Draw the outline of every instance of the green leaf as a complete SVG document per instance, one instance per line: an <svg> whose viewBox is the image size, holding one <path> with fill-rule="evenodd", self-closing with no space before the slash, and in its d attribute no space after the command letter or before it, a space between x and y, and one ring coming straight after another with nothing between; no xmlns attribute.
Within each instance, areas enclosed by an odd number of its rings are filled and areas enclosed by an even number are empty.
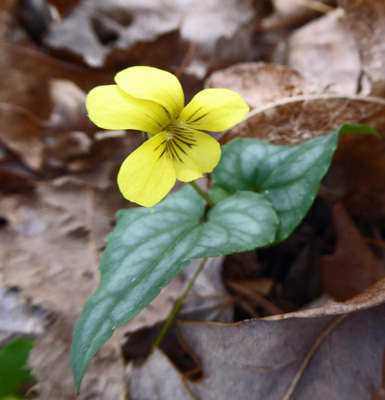
<svg viewBox="0 0 385 400"><path fill-rule="evenodd" d="M159 291L195 259L246 251L269 244L274 241L278 225L278 218L270 203L263 195L251 192L238 192L223 201L208 212L206 217L203 199L191 187L187 186L177 193L170 196L160 204L152 208L139 208L119 211L116 228L107 238L107 246L100 263L101 280L98 289L85 305L75 327L72 350L72 364L76 383L79 388L85 370L89 362L96 352L112 334L114 329L131 319L158 295Z"/></svg>
<svg viewBox="0 0 385 400"><path fill-rule="evenodd" d="M221 160L217 167L212 174L214 184L212 189L217 191L218 187L230 194L240 190L253 190L262 193L272 204L279 217L280 225L276 239L276 243L287 238L304 217L316 197L321 180L328 169L338 141L338 131L330 135L322 136L302 144L291 146L279 146L252 138L236 139L223 147Z"/></svg>
<svg viewBox="0 0 385 400"><path fill-rule="evenodd" d="M358 125L344 124L331 134L319 137L301 144L289 146L278 146L260 140L249 138L241 138L233 140L222 148L222 156L220 162L212 173L213 185L210 194L214 201L220 201L238 190L248 190L260 192L271 202L280 219L280 224L275 243L287 238L304 217L311 206L318 192L321 181L329 167L338 143L338 136L342 134L361 133L370 134L381 137L376 130L366 125Z"/></svg>
<svg viewBox="0 0 385 400"><path fill-rule="evenodd" d="M374 136L380 139L382 139L382 137L377 130L367 125L361 124L351 124L345 123L338 128L336 132L341 135L342 134L369 134Z"/></svg>
<svg viewBox="0 0 385 400"><path fill-rule="evenodd" d="M31 350L34 344L32 340L24 338L18 338L1 349L0 350L0 397L15 395L23 395L22 390L23 385L29 382L34 382L35 380L33 376L31 376L29 370L26 366L30 350Z"/></svg>

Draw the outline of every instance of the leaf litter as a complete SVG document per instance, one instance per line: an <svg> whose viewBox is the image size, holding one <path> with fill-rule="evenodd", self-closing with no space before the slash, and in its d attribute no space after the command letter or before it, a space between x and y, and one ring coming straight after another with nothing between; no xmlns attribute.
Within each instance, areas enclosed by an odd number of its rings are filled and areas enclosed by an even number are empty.
<svg viewBox="0 0 385 400"><path fill-rule="evenodd" d="M139 135L120 132L101 132L87 120L83 97L93 86L111 83L116 70L134 64L151 65L179 74L189 99L200 87L226 87L242 94L253 110L245 121L222 136L222 144L238 136L255 137L279 144L294 144L331 132L344 122L368 124L385 135L383 24L385 9L380 0L310 2L281 0L257 2L168 0L126 3L51 0L49 7L34 8L35 16L48 8L50 15L36 32L31 27L32 20L20 18L20 12L33 2L5 2L0 8L0 68L1 72L0 93L0 173L3 195L0 200L1 278L5 289L2 305L8 305L0 324L9 334L36 336L37 340L29 362L38 381L33 391L35 398L76 399L69 358L72 328L85 300L94 292L98 282L97 263L104 246L104 236L113 228L115 211L129 206L118 193L114 179L122 159L140 143ZM384 195L385 148L382 140L358 136L342 136L331 168L322 184L318 198L300 226L287 240L271 248L211 261L198 280L178 316L185 321L173 325L161 348L145 359L156 336L186 284L194 264L172 282L150 306L115 334L96 356L86 374L80 399L153 399L267 398L272 399L384 399L383 359L384 349ZM5 318L17 314L12 325ZM315 303L317 307L298 311Z"/></svg>

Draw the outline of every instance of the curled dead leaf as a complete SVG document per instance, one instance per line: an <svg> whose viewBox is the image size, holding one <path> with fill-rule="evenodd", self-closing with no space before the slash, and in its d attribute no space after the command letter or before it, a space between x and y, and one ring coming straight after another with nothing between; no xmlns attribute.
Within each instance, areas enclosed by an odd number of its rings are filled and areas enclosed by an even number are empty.
<svg viewBox="0 0 385 400"><path fill-rule="evenodd" d="M298 72L292 69L276 64L270 64L262 62L250 62L246 63L239 63L225 69L214 72L205 82L205 86L209 88L227 88L240 93L247 103L253 109L258 108L275 101L293 96L308 95L322 92L324 89L310 79L303 76Z"/></svg>
<svg viewBox="0 0 385 400"><path fill-rule="evenodd" d="M244 121L225 133L221 140L222 145L237 137L253 137L277 144L296 144L334 131L345 122L356 124L366 124L376 129L385 137L385 102L382 98L358 96L349 96L334 94L322 94L291 97L282 99L251 111ZM328 197L334 201L341 201L351 213L368 219L385 218L384 184L385 176L385 141L366 135L343 135L340 139L339 146L333 160L332 166L325 180L323 188Z"/></svg>
<svg viewBox="0 0 385 400"><path fill-rule="evenodd" d="M368 397L379 385L385 327L385 317L384 295L371 288L373 298L371 304L359 302L358 296L354 306L352 302L340 308L337 302L315 310L305 311L227 325L220 324L180 323L180 331L184 341L202 365L203 378L196 382L187 381L188 387L193 393L196 399L248 399L252 397L276 400L294 398L299 400L312 398L316 400L330 399L334 400L341 399L360 400ZM347 312L356 311L336 318L332 316ZM380 285L383 289L385 284L383 280Z"/></svg>
<svg viewBox="0 0 385 400"><path fill-rule="evenodd" d="M380 133L385 131L385 102L382 98L359 96L352 96L336 94L316 94L291 97L287 98L282 98L251 111L244 121L225 133L220 143L224 144L236 137L252 137L278 144L295 144L332 132L345 122L367 124L377 129Z"/></svg>
<svg viewBox="0 0 385 400"><path fill-rule="evenodd" d="M379 280L385 277L385 268L369 247L349 216L346 212L341 204L336 204L333 209L332 214L333 224L336 231L337 239L337 246L335 252L331 255L321 257L321 274L325 291L337 301L344 301L356 295Z"/></svg>

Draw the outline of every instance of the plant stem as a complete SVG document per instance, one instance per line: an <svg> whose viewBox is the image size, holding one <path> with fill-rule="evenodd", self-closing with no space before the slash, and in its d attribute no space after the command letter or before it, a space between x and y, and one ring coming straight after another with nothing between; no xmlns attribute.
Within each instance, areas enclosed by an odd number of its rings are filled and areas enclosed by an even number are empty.
<svg viewBox="0 0 385 400"><path fill-rule="evenodd" d="M160 345L162 341L170 326L174 320L182 304L192 287L199 274L202 270L208 258L204 258L188 284L182 295L178 300L164 325L155 342L150 353L150 355L153 353L154 349Z"/></svg>
<svg viewBox="0 0 385 400"><path fill-rule="evenodd" d="M214 207L215 205L214 201L211 199L209 195L202 191L198 185L193 181L192 181L188 183L190 183L190 184L197 192L207 203L210 207Z"/></svg>

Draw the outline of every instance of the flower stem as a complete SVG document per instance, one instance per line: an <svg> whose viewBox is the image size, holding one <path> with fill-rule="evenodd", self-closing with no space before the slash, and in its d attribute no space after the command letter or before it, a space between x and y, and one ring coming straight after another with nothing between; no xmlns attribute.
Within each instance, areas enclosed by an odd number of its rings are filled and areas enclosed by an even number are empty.
<svg viewBox="0 0 385 400"><path fill-rule="evenodd" d="M210 207L214 207L215 206L215 202L211 199L209 195L203 192L197 184L193 181L192 181L188 183L190 183L190 184L197 192L207 203Z"/></svg>
<svg viewBox="0 0 385 400"><path fill-rule="evenodd" d="M160 345L162 341L170 326L174 320L182 304L196 280L199 274L203 269L208 258L204 258L198 268L189 282L181 297L179 298L174 307L163 327L156 340L151 350L150 355L153 353L154 349Z"/></svg>

